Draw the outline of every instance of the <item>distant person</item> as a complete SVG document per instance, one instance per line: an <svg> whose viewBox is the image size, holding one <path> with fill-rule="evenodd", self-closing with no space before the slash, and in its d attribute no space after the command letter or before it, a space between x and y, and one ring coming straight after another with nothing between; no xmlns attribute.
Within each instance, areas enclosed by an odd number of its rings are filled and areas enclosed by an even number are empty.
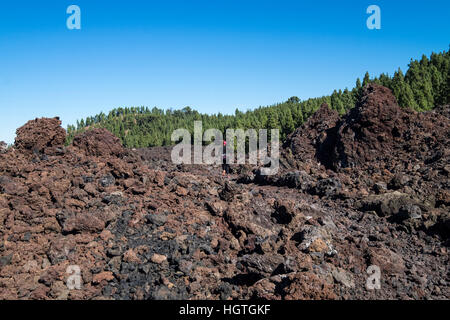
<svg viewBox="0 0 450 320"><path fill-rule="evenodd" d="M224 139L223 144L223 151L222 156L223 160L222 167L223 171L222 172L222 176L225 176L230 173L230 167L228 163L227 164L226 153L226 149L227 143Z"/></svg>

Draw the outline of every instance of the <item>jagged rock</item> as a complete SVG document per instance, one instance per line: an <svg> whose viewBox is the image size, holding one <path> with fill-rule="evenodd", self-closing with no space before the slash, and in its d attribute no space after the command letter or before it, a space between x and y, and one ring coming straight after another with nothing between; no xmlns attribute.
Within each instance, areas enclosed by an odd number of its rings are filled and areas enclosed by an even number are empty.
<svg viewBox="0 0 450 320"><path fill-rule="evenodd" d="M313 184L313 178L309 175L303 170L300 171L288 172L286 174L282 174L278 180L277 179L277 183L281 186L286 186L294 188L297 188L303 191L306 191L310 189Z"/></svg>
<svg viewBox="0 0 450 320"><path fill-rule="evenodd" d="M231 201L235 195L239 192L237 186L227 181L222 189L219 194L221 199L225 201Z"/></svg>
<svg viewBox="0 0 450 320"><path fill-rule="evenodd" d="M102 187L107 187L111 186L115 184L115 178L110 174L109 174L100 178L99 183L100 183Z"/></svg>
<svg viewBox="0 0 450 320"><path fill-rule="evenodd" d="M166 223L168 218L167 215L163 214L150 214L146 216L147 222L148 223L153 224L157 226L161 226L165 224Z"/></svg>
<svg viewBox="0 0 450 320"><path fill-rule="evenodd" d="M24 153L30 154L31 153L37 153L54 154L58 148L63 148L66 138L66 131L61 126L61 122L58 117L53 118L41 118L29 121L23 126L16 130L15 148Z"/></svg>
<svg viewBox="0 0 450 320"><path fill-rule="evenodd" d="M97 156L120 156L124 154L125 150L122 145L119 139L112 134L108 130L101 128L102 129L94 128L83 133L75 137L72 144L84 152L88 155Z"/></svg>
<svg viewBox="0 0 450 320"><path fill-rule="evenodd" d="M0 153L5 153L7 151L8 147L8 146L4 141L0 141Z"/></svg>
<svg viewBox="0 0 450 320"><path fill-rule="evenodd" d="M244 255L239 261L244 267L246 271L252 274L258 274L261 278L273 275L279 273L285 273L280 271L282 268L284 262L284 258L280 255L276 254L268 254L264 255L256 254L249 255Z"/></svg>
<svg viewBox="0 0 450 320"><path fill-rule="evenodd" d="M46 145L40 151L19 147L0 154L0 299L285 299L448 299L450 292L447 282L449 221L448 148L448 106L424 113L411 112L398 108L385 89L372 86L365 89L356 109L340 120L335 112L324 106L293 135L283 150L279 175L263 177L256 167L234 167L233 171L250 177L236 181L236 173L222 178L220 168L196 165L179 167L171 162L169 146L139 150L125 150L111 134L94 130L78 137L72 146L65 148L44 135L30 135L38 145ZM368 291L364 289L369 265L380 266L383 290ZM64 283L78 265L82 278L82 289L70 291ZM348 167L336 165L346 157L353 165Z"/></svg>
<svg viewBox="0 0 450 320"><path fill-rule="evenodd" d="M334 133L333 129L339 119L339 114L335 111L330 109L325 102L303 125L287 137L286 141L283 145L283 155L288 158L288 162L293 162L289 158L293 157L294 161L311 162L315 157L325 164L328 164L330 148L332 145L329 141L333 139Z"/></svg>
<svg viewBox="0 0 450 320"><path fill-rule="evenodd" d="M341 268L336 268L332 271L332 275L335 281L349 288L351 288L355 287L355 283L352 275L348 272Z"/></svg>
<svg viewBox="0 0 450 320"><path fill-rule="evenodd" d="M333 288L332 284L329 283L322 277L310 272L304 272L298 273L289 276L287 280L288 284L282 287L282 295L284 299L289 300L316 300L320 299L333 300L338 298Z"/></svg>
<svg viewBox="0 0 450 320"><path fill-rule="evenodd" d="M391 250L387 248L369 248L368 253L369 261L370 265L374 265L379 267L385 275L400 274L405 270L405 264L402 257Z"/></svg>
<svg viewBox="0 0 450 320"><path fill-rule="evenodd" d="M332 244L332 238L330 232L326 228L308 225L306 225L303 229L298 235L295 239L299 241L299 248L306 252L312 252L325 253L329 255L334 255L335 251Z"/></svg>
<svg viewBox="0 0 450 320"><path fill-rule="evenodd" d="M367 211L374 211L381 216L388 216L397 215L402 207L406 206L411 207L419 202L413 199L407 194L396 191L392 192L378 195L372 195L367 197L359 202L358 206L360 210Z"/></svg>
<svg viewBox="0 0 450 320"><path fill-rule="evenodd" d="M63 232L67 233L82 232L86 231L87 232L98 232L102 231L105 227L105 222L99 217L93 214L87 213L78 213L80 214L69 215L66 217L60 218L62 224Z"/></svg>
<svg viewBox="0 0 450 320"><path fill-rule="evenodd" d="M164 255L156 254L154 254L151 259L152 262L158 264L160 264L166 261L167 259L168 258Z"/></svg>
<svg viewBox="0 0 450 320"><path fill-rule="evenodd" d="M274 207L275 205L275 211L273 215L272 216L276 219L277 223L284 224L289 224L294 218L296 214L295 204L293 202L283 201L276 201Z"/></svg>
<svg viewBox="0 0 450 320"><path fill-rule="evenodd" d="M93 278L92 283L97 284L99 284L103 282L104 281L108 282L114 279L112 272L108 271L104 271L93 276Z"/></svg>
<svg viewBox="0 0 450 320"><path fill-rule="evenodd" d="M405 109L401 109L391 91L384 87L374 84L370 84L362 91L362 96L355 107L346 115L338 126L336 140L333 152L333 164L335 168L341 168L361 166L378 161L382 155L392 154L395 147L395 141L401 138L408 128L408 121L410 113Z"/></svg>
<svg viewBox="0 0 450 320"><path fill-rule="evenodd" d="M387 191L387 184L382 182L378 182L376 183L375 183L373 187L374 191L378 194L383 193Z"/></svg>
<svg viewBox="0 0 450 320"><path fill-rule="evenodd" d="M420 219L421 217L422 212L419 206L409 203L400 207L399 211L395 218L401 221L403 221L407 219Z"/></svg>
<svg viewBox="0 0 450 320"><path fill-rule="evenodd" d="M317 183L312 189L313 194L316 194L322 197L324 196L327 197L336 197L338 193L341 189L342 185L339 179L333 178L325 178L327 179L322 179L317 182Z"/></svg>
<svg viewBox="0 0 450 320"><path fill-rule="evenodd" d="M408 183L409 179L407 176L400 173L398 174L396 174L389 183L388 187L391 189L396 190L400 189Z"/></svg>

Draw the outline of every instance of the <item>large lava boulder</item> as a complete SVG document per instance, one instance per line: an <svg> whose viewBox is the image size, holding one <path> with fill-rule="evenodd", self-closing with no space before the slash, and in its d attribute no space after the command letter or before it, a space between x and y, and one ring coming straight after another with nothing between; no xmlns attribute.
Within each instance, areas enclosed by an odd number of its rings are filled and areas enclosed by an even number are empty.
<svg viewBox="0 0 450 320"><path fill-rule="evenodd" d="M287 137L286 141L283 146L283 156L289 160L290 155L297 161L309 162L317 158L322 162L323 158L329 157L329 152L328 148L331 147L328 141L333 140L328 137L330 136L334 136L333 128L335 127L339 119L339 114L334 110L330 109L326 103L323 103L319 109L300 127ZM322 154L326 154L326 156L322 158Z"/></svg>
<svg viewBox="0 0 450 320"><path fill-rule="evenodd" d="M333 160L335 168L358 167L363 167L368 163L375 163L389 158L395 153L396 145L401 141L403 134L408 129L413 111L400 108L395 98L390 89L376 84L370 84L363 88L362 95L355 107L348 112L339 125L333 155Z"/></svg>
<svg viewBox="0 0 450 320"><path fill-rule="evenodd" d="M73 146L83 151L86 155L97 156L101 157L104 156L121 156L125 154L125 150L121 143L120 139L115 136L110 132L106 129L102 128L94 128L83 133L75 137L73 141Z"/></svg>
<svg viewBox="0 0 450 320"><path fill-rule="evenodd" d="M38 118L29 121L23 126L16 130L15 148L25 153L39 153L50 154L54 153L57 148L63 148L66 138L66 131L61 126L60 118L56 117L54 118Z"/></svg>

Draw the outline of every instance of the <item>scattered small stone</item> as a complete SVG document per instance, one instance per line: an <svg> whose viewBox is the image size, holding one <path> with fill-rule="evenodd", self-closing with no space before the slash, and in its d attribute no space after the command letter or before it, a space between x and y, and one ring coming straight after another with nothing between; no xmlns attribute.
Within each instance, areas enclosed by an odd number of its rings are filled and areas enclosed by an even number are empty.
<svg viewBox="0 0 450 320"><path fill-rule="evenodd" d="M109 271L105 271L94 275L93 278L92 283L97 284L101 283L102 281L106 281L108 282L114 279L114 275Z"/></svg>
<svg viewBox="0 0 450 320"><path fill-rule="evenodd" d="M167 260L167 257L164 255L156 254L155 252L151 258L151 260L152 262L157 264L161 264Z"/></svg>

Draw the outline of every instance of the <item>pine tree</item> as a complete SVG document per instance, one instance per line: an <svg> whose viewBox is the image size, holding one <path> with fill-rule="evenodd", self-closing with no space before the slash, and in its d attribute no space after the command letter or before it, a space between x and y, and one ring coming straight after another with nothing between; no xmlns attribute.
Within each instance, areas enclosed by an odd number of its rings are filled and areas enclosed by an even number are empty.
<svg viewBox="0 0 450 320"><path fill-rule="evenodd" d="M366 85L370 83L370 77L369 72L366 72L363 80L362 86L365 87Z"/></svg>
<svg viewBox="0 0 450 320"><path fill-rule="evenodd" d="M414 96L410 86L405 80L402 70L399 68L397 72L395 72L392 82L392 89L394 94L397 98L398 102L401 107L417 108L418 106L414 98Z"/></svg>
<svg viewBox="0 0 450 320"><path fill-rule="evenodd" d="M285 121L283 124L283 137L286 137L287 135L295 130L295 124L290 109L287 109L285 112Z"/></svg>
<svg viewBox="0 0 450 320"><path fill-rule="evenodd" d="M445 51L437 54L432 52L430 58L422 57L420 61L412 60L405 75L400 69L391 77L386 74L382 74L378 77L371 79L369 73L365 72L363 83L358 77L354 89L335 90L331 95L309 99L302 101L297 97L293 96L283 103L264 107L259 107L251 111L242 112L237 109L233 115L226 115L219 113L215 115L202 114L188 107L178 110L152 108L144 107L120 107L113 109L107 114L103 113L77 121L75 126L67 126L67 144L78 134L86 130L86 126L107 128L123 142L127 147L141 147L173 144L170 138L173 130L180 128L187 128L193 134L193 121L198 120L203 120L204 128L217 128L223 132L227 128L241 127L245 129L252 128L256 130L266 128L271 129L276 128L280 130L283 138L298 127L325 102L341 114L352 108L360 97L364 85L374 82L390 88L402 107L408 107L418 110L427 110L436 106L450 103L450 52Z"/></svg>
<svg viewBox="0 0 450 320"><path fill-rule="evenodd" d="M302 124L303 124L304 120L302 105L300 104L295 110L295 126L298 127Z"/></svg>
<svg viewBox="0 0 450 320"><path fill-rule="evenodd" d="M280 127L279 123L279 119L278 115L274 109L268 109L267 122L267 129L279 129Z"/></svg>
<svg viewBox="0 0 450 320"><path fill-rule="evenodd" d="M357 78L356 83L356 87L354 87L358 90L362 88L362 86L360 78Z"/></svg>
<svg viewBox="0 0 450 320"><path fill-rule="evenodd" d="M354 101L358 101L361 96L362 92L362 84L360 78L357 78L356 82L356 86L355 87L352 91L353 99Z"/></svg>

